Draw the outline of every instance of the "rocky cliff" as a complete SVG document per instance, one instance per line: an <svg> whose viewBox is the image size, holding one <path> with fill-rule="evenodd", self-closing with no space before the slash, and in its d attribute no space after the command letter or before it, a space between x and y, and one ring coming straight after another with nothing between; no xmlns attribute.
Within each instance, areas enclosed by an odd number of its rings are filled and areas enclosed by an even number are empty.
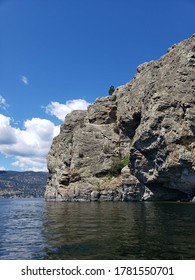
<svg viewBox="0 0 195 280"><path fill-rule="evenodd" d="M134 78L125 85L117 88L112 96L97 99L86 111L75 111L66 116L59 135L54 139L48 157L48 169L50 173L45 194L45 198L49 200L79 201L114 200L130 201L153 200L192 200L195 195L195 34L192 37L170 48L165 55L158 60L143 64L138 67Z"/></svg>

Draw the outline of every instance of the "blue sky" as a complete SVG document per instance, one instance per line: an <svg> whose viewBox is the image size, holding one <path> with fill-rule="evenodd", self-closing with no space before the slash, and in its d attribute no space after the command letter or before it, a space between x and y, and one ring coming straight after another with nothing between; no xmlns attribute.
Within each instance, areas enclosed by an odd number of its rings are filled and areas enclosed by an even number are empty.
<svg viewBox="0 0 195 280"><path fill-rule="evenodd" d="M158 59L165 54L170 46L191 36L195 31L195 0L66 0L0 0L0 153L0 170L46 170L46 157L53 138L59 131L59 126L68 112L75 109L85 109L88 104L93 102L97 97L106 96L110 85L119 86L126 83L132 79L138 65L147 61Z"/></svg>

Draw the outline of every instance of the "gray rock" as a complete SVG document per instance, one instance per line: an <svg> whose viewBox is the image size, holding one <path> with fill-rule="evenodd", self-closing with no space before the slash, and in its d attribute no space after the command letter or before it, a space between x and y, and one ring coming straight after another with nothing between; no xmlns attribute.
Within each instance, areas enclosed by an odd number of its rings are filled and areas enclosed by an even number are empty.
<svg viewBox="0 0 195 280"><path fill-rule="evenodd" d="M97 99L86 111L75 111L66 116L65 120L61 127L60 134L54 139L47 158L48 164L48 169L50 173L45 194L46 199L50 199L70 201L119 200L127 201L154 200L192 200L195 195L195 34L192 37L170 48L167 53L158 60L142 64L138 66L134 79L125 85L117 88L112 96ZM124 167L124 159L129 156L128 166Z"/></svg>
<svg viewBox="0 0 195 280"><path fill-rule="evenodd" d="M146 74L155 77L155 83L151 83L151 79L145 80L143 76L145 89L142 99L141 121L134 136L132 146L130 150L130 170L136 176L140 183L145 185L151 191L153 199L171 199L184 198L188 199L195 191L195 155L194 151L195 137L194 133L195 129L195 70L188 61L194 54L193 50L195 42L195 36L177 45L165 56L155 63L156 68L152 62L151 67Z"/></svg>
<svg viewBox="0 0 195 280"><path fill-rule="evenodd" d="M91 201L97 201L99 199L100 195L99 191L92 191L91 194Z"/></svg>

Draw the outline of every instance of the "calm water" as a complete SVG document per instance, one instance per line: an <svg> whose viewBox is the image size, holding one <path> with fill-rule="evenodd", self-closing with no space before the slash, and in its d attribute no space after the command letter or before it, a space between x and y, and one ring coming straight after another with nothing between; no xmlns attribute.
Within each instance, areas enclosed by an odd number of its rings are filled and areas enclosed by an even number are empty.
<svg viewBox="0 0 195 280"><path fill-rule="evenodd" d="M0 259L139 259L195 259L195 203L179 203L161 202L129 203L116 202L86 203L45 202L43 199L0 199Z"/></svg>

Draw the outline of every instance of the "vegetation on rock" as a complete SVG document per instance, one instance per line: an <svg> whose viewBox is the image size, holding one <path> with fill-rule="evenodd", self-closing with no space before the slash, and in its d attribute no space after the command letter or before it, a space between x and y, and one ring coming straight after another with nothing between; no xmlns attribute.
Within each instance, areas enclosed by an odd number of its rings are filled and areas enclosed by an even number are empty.
<svg viewBox="0 0 195 280"><path fill-rule="evenodd" d="M120 159L120 158L113 160L111 167L109 171L109 174L112 176L118 176L121 172L122 169L126 166L128 166L129 160L129 155L126 155L124 158Z"/></svg>
<svg viewBox="0 0 195 280"><path fill-rule="evenodd" d="M115 90L115 87L112 85L111 85L108 91L109 95L112 95Z"/></svg>

